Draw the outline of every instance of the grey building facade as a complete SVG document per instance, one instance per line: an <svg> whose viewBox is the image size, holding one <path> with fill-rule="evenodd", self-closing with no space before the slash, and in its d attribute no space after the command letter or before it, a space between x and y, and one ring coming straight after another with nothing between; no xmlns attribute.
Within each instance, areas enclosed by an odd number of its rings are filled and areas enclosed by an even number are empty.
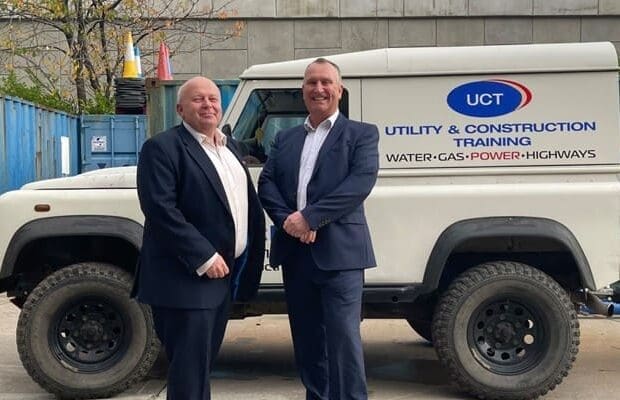
<svg viewBox="0 0 620 400"><path fill-rule="evenodd" d="M207 0L204 5L228 9L233 17L227 20L207 22L214 31L230 28L236 22L241 21L245 25L239 36L217 44L201 43L200 37L183 44L187 52L171 57L175 79L182 79L199 74L219 79L236 78L248 65L386 47L491 45L531 43L612 41L620 51L620 0L233 0Z"/></svg>
<svg viewBox="0 0 620 400"><path fill-rule="evenodd" d="M227 19L197 19L187 22L200 25L208 34L188 36L173 45L171 61L174 80L183 80L196 75L202 75L217 79L234 79L250 65L388 47L492 45L534 43L612 41L620 52L620 0L195 0L199 8L226 12ZM72 87L69 78L71 71L71 62L50 46L50 50L39 55L41 68L48 69L58 75L60 86ZM149 38L139 44L143 52L142 65L148 77L154 76L159 43ZM21 45L32 43L51 43L66 47L66 39L56 31L43 29L27 39L13 39ZM24 62L4 51L0 56L0 79L12 70L22 77ZM212 40L237 30L238 35L223 41ZM16 24L17 30L29 23L23 20ZM8 22L1 20L0 29ZM162 0L151 0L156 4Z"/></svg>

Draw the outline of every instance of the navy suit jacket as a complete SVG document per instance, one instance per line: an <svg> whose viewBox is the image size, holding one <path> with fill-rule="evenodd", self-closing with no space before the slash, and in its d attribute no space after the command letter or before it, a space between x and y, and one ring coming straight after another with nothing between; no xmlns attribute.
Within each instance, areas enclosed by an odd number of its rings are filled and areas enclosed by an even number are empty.
<svg viewBox="0 0 620 400"><path fill-rule="evenodd" d="M362 203L370 193L376 181L378 172L378 131L375 125L352 121L340 114L326 138L320 150L315 167L307 188L307 206L301 211L311 229L317 231L316 241L310 247L314 261L321 270L340 270L368 268L376 265L371 239ZM283 224L287 216L297 210L297 194L300 160L306 134L303 125L279 132L273 145L270 154L259 179L259 196L266 211L274 223L275 229L271 244L270 261L271 265L280 265L287 262L287 257L300 241L283 231Z"/></svg>
<svg viewBox="0 0 620 400"><path fill-rule="evenodd" d="M215 168L201 146L182 124L150 138L142 147L137 172L137 183L140 205L145 217L143 240L133 292L136 298L144 303L163 307L193 309L205 309L217 307L230 292L231 284L238 280L236 300L247 300L257 292L264 262L265 229L263 212L246 167L248 186L248 242L246 250L247 260L243 268L234 269L235 232L233 219L223 186ZM225 279L210 279L205 275L199 277L195 271L216 252L223 257L231 272ZM227 146L239 160L239 155L233 140L228 138Z"/></svg>

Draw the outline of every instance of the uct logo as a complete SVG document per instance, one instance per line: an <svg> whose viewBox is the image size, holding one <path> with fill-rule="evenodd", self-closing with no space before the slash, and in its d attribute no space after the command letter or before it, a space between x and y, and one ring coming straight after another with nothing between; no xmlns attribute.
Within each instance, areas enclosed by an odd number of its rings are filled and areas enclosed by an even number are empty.
<svg viewBox="0 0 620 400"><path fill-rule="evenodd" d="M451 109L461 114L474 117L494 117L504 115L525 107L532 99L532 93L528 88L519 82L502 79L495 79L491 80L470 82L459 86L450 91L447 97L447 102Z"/></svg>

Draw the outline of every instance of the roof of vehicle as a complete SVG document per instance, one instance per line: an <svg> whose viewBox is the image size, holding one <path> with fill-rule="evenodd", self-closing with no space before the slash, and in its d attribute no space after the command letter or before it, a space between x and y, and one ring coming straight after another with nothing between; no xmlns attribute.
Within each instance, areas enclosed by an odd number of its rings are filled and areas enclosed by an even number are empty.
<svg viewBox="0 0 620 400"><path fill-rule="evenodd" d="M593 42L589 43L569 43L452 47L389 48L326 56L324 57L339 65L343 77L379 76L441 75L526 73L543 72L596 71L618 70L618 59L614 45L609 42ZM240 79L275 79L302 78L305 68L315 57L291 61L254 65L245 70L241 75Z"/></svg>

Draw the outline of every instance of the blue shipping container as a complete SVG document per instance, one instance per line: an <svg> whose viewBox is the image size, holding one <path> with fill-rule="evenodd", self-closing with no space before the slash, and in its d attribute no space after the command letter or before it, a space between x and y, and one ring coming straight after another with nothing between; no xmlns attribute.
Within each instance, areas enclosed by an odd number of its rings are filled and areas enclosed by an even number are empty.
<svg viewBox="0 0 620 400"><path fill-rule="evenodd" d="M77 174L78 164L77 117L63 112L43 108L21 99L7 96L0 98L0 193L16 189L27 183L37 180Z"/></svg>
<svg viewBox="0 0 620 400"><path fill-rule="evenodd" d="M139 152L146 138L147 126L147 115L82 115L81 120L81 157L80 172L84 172L107 167L132 166L137 164Z"/></svg>

